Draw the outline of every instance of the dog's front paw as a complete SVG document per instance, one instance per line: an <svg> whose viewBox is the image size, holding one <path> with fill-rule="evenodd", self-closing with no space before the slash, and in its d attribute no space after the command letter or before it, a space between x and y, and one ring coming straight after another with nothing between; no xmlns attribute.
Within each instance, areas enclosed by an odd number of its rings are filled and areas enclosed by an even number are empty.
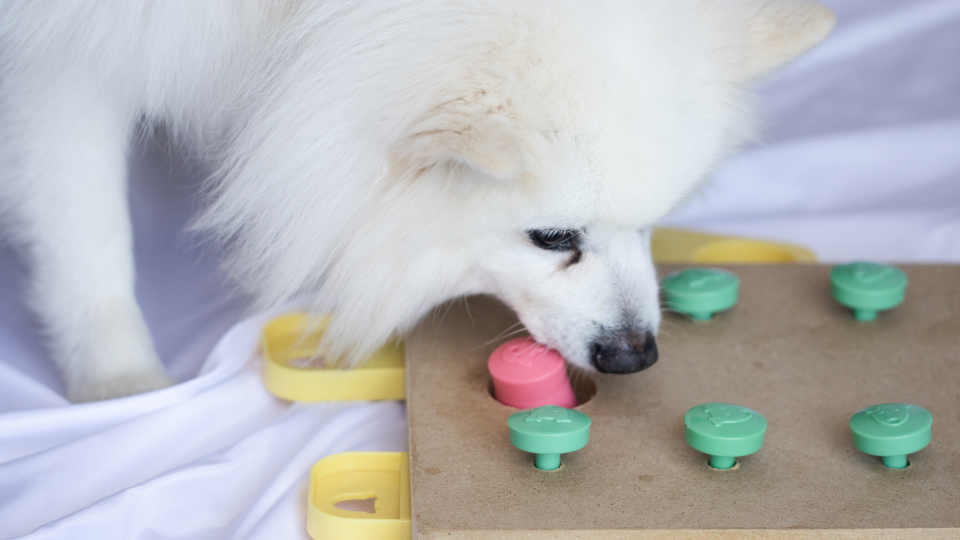
<svg viewBox="0 0 960 540"><path fill-rule="evenodd" d="M67 397L71 402L76 403L95 401L110 399L152 391L171 386L178 383L161 369L148 371L124 373L101 379L90 379L70 385L67 392Z"/></svg>

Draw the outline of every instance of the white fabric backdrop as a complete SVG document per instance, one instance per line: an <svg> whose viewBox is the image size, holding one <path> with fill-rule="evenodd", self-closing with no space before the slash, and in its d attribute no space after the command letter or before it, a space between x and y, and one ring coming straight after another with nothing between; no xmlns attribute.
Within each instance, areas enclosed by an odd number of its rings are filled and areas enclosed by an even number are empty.
<svg viewBox="0 0 960 540"><path fill-rule="evenodd" d="M304 539L306 473L311 463L327 454L351 450L405 450L406 442L405 412L401 403L288 404L273 398L262 389L255 352L258 330L270 314L260 314L236 324L244 315L244 301L217 272L217 252L204 249L181 229L195 208L193 197L202 172L157 142L142 145L130 161L138 263L138 293L162 358L181 385L149 394L94 404L69 405L62 396L62 383L41 348L34 321L21 305L24 269L10 248L0 252L0 539L24 536L33 539ZM960 1L951 0L827 0L841 18L838 28L829 41L763 88L760 101L768 122L765 141L728 162L705 190L669 219L671 225L800 243L813 249L826 261L862 258L896 261L960 261Z"/></svg>

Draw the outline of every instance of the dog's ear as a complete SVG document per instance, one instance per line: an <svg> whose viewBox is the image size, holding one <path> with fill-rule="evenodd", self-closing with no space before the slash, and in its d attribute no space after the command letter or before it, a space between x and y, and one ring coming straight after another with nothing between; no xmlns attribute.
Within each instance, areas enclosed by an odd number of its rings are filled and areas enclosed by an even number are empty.
<svg viewBox="0 0 960 540"><path fill-rule="evenodd" d="M756 77L778 67L799 56L825 39L835 25L835 16L829 8L814 0L752 0L747 10L747 48L746 71L747 77Z"/></svg>
<svg viewBox="0 0 960 540"><path fill-rule="evenodd" d="M524 157L519 136L511 119L497 111L492 111L478 104L466 104L462 102L455 102L442 106L417 123L413 132L406 140L401 151L413 166L419 169L448 164L465 166L493 179L501 181L509 181L519 176L524 167Z"/></svg>

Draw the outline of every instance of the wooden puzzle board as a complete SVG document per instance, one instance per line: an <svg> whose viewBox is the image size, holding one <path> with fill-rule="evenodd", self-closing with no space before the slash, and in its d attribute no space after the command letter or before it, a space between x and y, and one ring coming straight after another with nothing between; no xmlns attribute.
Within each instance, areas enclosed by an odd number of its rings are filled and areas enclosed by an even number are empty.
<svg viewBox="0 0 960 540"><path fill-rule="evenodd" d="M486 358L501 341L497 336L517 320L510 310L488 298L478 297L445 306L422 323L407 342L408 400L414 538L491 539L857 538L960 538L960 266L902 265L910 280L905 303L870 323L857 322L829 295L829 267L813 265L729 266L741 279L739 304L706 323L667 313L658 338L660 361L646 371L630 375L592 375L597 395L579 408L593 419L589 444L584 450L563 456L563 467L554 473L535 470L531 456L510 446L506 418L516 410L496 402L489 394ZM739 459L737 470L719 471L707 466L707 457L685 444L682 415L691 407L704 402L730 402L758 410L770 422L764 445L758 453ZM933 415L933 440L927 448L910 456L911 465L905 470L892 470L852 447L849 417L861 408L885 402L905 402L925 406ZM661 275L680 267L660 267Z"/></svg>

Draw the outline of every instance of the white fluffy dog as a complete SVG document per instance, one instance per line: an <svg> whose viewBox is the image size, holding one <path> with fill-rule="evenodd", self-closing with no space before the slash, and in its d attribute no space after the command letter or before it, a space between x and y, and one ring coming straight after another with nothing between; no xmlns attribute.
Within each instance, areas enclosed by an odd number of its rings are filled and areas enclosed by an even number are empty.
<svg viewBox="0 0 960 540"><path fill-rule="evenodd" d="M829 9L809 0L0 0L0 205L13 240L21 246L33 269L29 300L39 316L73 401L95 400L146 391L170 384L136 302L126 187L126 151L136 132L159 124L200 150L217 171L209 185L210 203L196 224L230 244L229 270L267 306L309 291L318 310L337 313L327 341L333 355L356 361L395 334L401 334L440 301L475 293L493 293L514 308L532 335L581 367L615 373L637 372L656 361L654 334L659 326L658 287L649 252L649 229L704 179L705 175L752 132L747 84L823 40L834 23Z"/></svg>

